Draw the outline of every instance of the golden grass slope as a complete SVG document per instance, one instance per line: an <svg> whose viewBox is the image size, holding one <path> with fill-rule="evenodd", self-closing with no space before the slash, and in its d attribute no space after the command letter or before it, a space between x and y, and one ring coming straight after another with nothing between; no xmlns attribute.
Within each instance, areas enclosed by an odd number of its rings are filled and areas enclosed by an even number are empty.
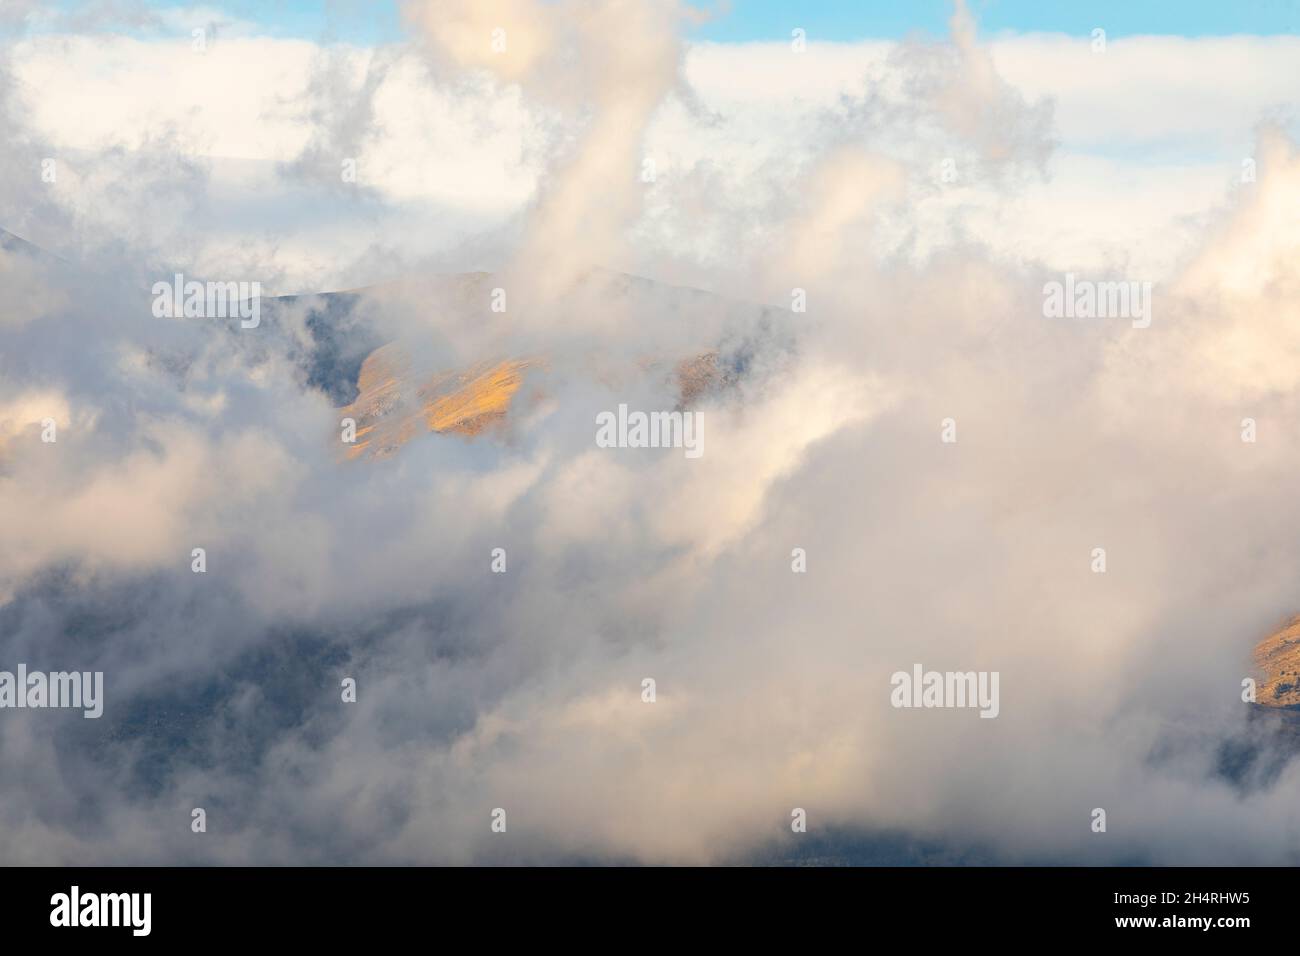
<svg viewBox="0 0 1300 956"><path fill-rule="evenodd" d="M1254 661L1257 684L1257 704L1271 707L1285 707L1300 706L1300 614L1293 617L1278 631L1261 641L1254 650Z"/></svg>
<svg viewBox="0 0 1300 956"><path fill-rule="evenodd" d="M407 355L394 343L377 348L364 360L358 379L358 395L355 401L341 410L341 416L356 421L356 442L346 446L348 459L383 458L393 454L404 444L421 432L456 433L470 437L503 420L532 360L510 360L480 363L464 371L438 373L416 387Z"/></svg>
<svg viewBox="0 0 1300 956"><path fill-rule="evenodd" d="M356 421L356 442L345 446L347 459L381 459L393 455L400 447L421 433L449 433L472 437L504 423L529 368L546 364L537 358L483 361L463 370L441 372L424 379L423 384L414 384L419 376L412 370L408 354L398 343L389 343L371 352L360 367L357 400L339 410L341 418ZM710 351L673 363L671 375L678 393L678 408L687 408L713 391L736 385L736 376L723 370L717 352ZM642 363L642 372L650 372L659 362L649 359Z"/></svg>

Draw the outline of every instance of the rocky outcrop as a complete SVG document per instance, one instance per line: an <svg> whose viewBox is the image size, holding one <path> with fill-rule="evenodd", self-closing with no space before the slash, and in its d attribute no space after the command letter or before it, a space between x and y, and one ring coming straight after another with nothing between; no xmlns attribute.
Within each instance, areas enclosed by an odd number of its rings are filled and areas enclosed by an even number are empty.
<svg viewBox="0 0 1300 956"><path fill-rule="evenodd" d="M1253 651L1253 678L1255 682L1256 702L1244 704L1248 708L1245 725L1223 741L1218 751L1217 773L1244 791L1272 785L1287 765L1300 751L1300 643L1300 614L1288 620L1282 627L1259 642Z"/></svg>

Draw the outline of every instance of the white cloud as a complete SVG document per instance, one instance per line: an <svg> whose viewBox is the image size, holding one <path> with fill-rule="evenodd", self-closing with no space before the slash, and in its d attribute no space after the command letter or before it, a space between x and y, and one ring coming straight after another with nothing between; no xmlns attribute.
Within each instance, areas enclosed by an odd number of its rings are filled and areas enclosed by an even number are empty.
<svg viewBox="0 0 1300 956"><path fill-rule="evenodd" d="M197 791L223 802L236 825L208 844L206 862L595 860L716 861L782 852L790 806L808 806L814 826L907 832L1014 861L1289 862L1294 766L1244 797L1214 770L1219 745L1245 729L1235 698L1249 642L1295 605L1296 348L1297 149L1283 130L1240 144L1258 159L1259 182L1239 184L1231 147L1285 98L1289 42L1122 40L1099 62L1049 36L977 43L959 19L957 45L681 49L658 8L644 7L645 42L608 43L605 20L559 21L522 2L496 8L528 20L516 59L487 79L477 4L447 22L414 15L427 47L370 51L220 36L201 63L175 44L42 38L13 51L32 126L6 119L25 141L49 140L68 172L44 194L75 262L47 269L0 300L20 320L0 322L0 582L5 654L89 656L115 673L105 721L121 738L77 738L56 756L34 722L0 722L0 751L10 767L0 808L0 857L21 862L195 861L188 832L159 833L156 821ZM175 266L328 285L414 263L409 280L361 295L328 346L393 336L438 368L537 354L511 423L492 437L422 436L386 462L341 462L336 408L308 382L313 301L286 304L256 332L151 317L148 278ZM704 458L595 448L592 413L624 400L675 403L674 363L711 349L727 359L736 387L702 399ZM1043 318L1042 283L1069 268L1158 280L1153 324ZM1001 716L891 709L888 675L913 664L1002 673ZM489 276L429 278L437 244L509 267ZM1204 56L1227 71L1202 109L1162 77L1196 74ZM185 715L186 753L129 715L161 703ZM1087 810L1101 802L1132 827L1126 841L1088 841ZM353 195L332 179L332 151L357 147L366 188ZM655 283L577 268L604 259L666 280ZM49 414L67 425L55 446L41 444L32 424ZM487 810L510 807L510 841L489 834ZM355 710L334 702L342 673L359 678ZM483 290L508 284L510 310L488 313ZM547 54L560 35L577 58L556 67ZM1240 442L1240 420L1259 419L1260 442ZM808 293L808 312L785 311L793 286ZM208 573L189 572L194 546L208 548ZM659 160L654 183L639 180L643 152ZM1108 548L1108 574L1088 569L1095 546ZM509 573L488 570L493 547L507 549ZM944 184L935 165L952 156L960 176ZM110 755L61 773L83 749ZM640 703L644 677L658 680L658 702ZM792 548L807 550L808 573L791 573ZM439 234L442 208L461 218ZM959 441L938 440L949 416Z"/></svg>

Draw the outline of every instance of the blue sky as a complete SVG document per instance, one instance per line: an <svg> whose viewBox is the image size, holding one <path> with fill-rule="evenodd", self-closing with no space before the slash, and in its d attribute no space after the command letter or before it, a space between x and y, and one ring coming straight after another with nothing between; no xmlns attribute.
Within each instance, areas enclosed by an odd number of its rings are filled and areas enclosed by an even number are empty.
<svg viewBox="0 0 1300 956"><path fill-rule="evenodd" d="M1300 4L1291 0L1258 0L1251 2L1209 2L1194 0L1090 0L1086 3L1055 0L970 0L970 7L983 31L1054 32L1088 35L1095 26L1105 28L1109 36L1148 34L1215 35L1241 33L1275 34L1295 31L1300 23ZM764 39L785 36L795 24L807 30L811 39L851 40L863 38L898 37L917 29L943 34L953 5L947 0L825 0L801 3L788 0L735 0L731 13L699 32L711 39L727 41Z"/></svg>
<svg viewBox="0 0 1300 956"><path fill-rule="evenodd" d="M1090 0L1086 3L1055 0L968 0L983 32L1060 32L1083 36L1100 26L1112 37L1146 34L1171 34L1189 36L1248 34L1268 35L1300 32L1300 0ZM896 38L917 30L943 35L951 9L951 0L735 0L715 5L730 9L691 33L697 39L733 42L784 39L796 25L806 30L810 40L845 41L866 38ZM272 35L343 39L366 43L400 36L396 0L213 0L205 5L260 24ZM84 1L64 0L56 5L68 11L87 7ZM161 9L194 5L152 1L147 5Z"/></svg>

